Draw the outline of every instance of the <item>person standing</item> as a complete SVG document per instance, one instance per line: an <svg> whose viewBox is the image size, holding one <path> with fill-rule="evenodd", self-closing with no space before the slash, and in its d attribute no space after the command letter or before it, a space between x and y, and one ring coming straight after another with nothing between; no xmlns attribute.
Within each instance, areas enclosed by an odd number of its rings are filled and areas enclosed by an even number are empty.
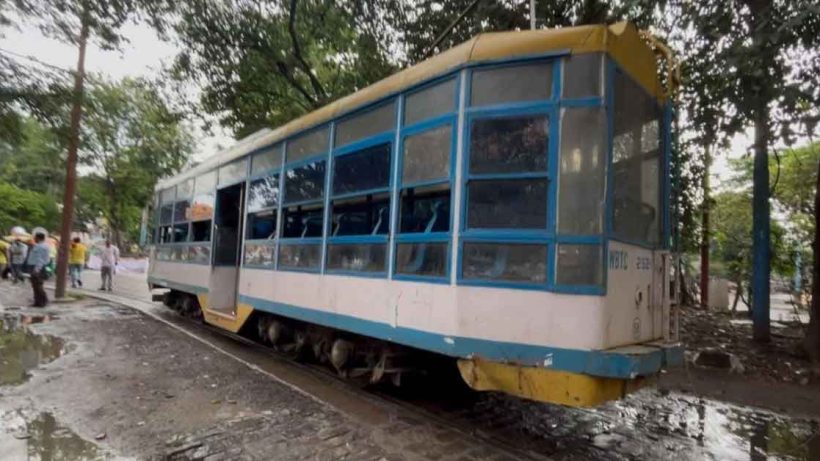
<svg viewBox="0 0 820 461"><path fill-rule="evenodd" d="M34 297L34 302L32 307L45 307L48 302L48 298L43 287L43 284L46 277L46 267L50 261L50 250L49 245L45 242L46 236L42 233L36 233L34 238L35 244L31 250L28 258L28 262L31 267L30 279Z"/></svg>
<svg viewBox="0 0 820 461"><path fill-rule="evenodd" d="M119 249L115 246L111 244L110 240L106 240L101 255L101 269L102 285L98 290L105 291L112 291L113 275L116 267L119 261Z"/></svg>
<svg viewBox="0 0 820 461"><path fill-rule="evenodd" d="M17 237L11 245L9 252L11 257L11 266L13 283L15 284L23 280L23 270L28 254L28 246L22 241L20 237Z"/></svg>
<svg viewBox="0 0 820 461"><path fill-rule="evenodd" d="M70 275L72 288L82 287L82 271L86 262L87 248L81 241L80 237L75 237L72 242L69 253L69 273Z"/></svg>
<svg viewBox="0 0 820 461"><path fill-rule="evenodd" d="M7 277L6 273L9 267L8 255L9 245L6 241L0 238L0 279L6 279Z"/></svg>

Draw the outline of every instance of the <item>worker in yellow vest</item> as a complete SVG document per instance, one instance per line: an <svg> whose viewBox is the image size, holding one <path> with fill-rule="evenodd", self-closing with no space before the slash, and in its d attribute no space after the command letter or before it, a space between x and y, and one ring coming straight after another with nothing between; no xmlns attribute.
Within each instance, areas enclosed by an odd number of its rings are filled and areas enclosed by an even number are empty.
<svg viewBox="0 0 820 461"><path fill-rule="evenodd" d="M82 272L87 260L87 247L82 243L80 237L74 237L69 250L69 272L71 280L72 288L82 287Z"/></svg>

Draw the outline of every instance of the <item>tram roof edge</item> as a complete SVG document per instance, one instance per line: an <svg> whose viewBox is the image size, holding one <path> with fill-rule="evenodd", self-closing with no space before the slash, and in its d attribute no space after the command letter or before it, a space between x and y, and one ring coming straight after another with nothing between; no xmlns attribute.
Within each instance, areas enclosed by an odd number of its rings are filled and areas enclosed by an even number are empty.
<svg viewBox="0 0 820 461"><path fill-rule="evenodd" d="M244 138L231 147L208 158L196 167L172 177L159 181L156 190L166 188L193 176L210 170L254 151L284 140L289 137L327 122L339 116L349 113L413 86L446 74L468 65L534 57L558 51L565 51L571 54L602 52L609 54L622 69L630 75L647 91L659 100L664 100L664 91L657 74L657 61L649 45L641 38L638 30L632 23L619 22L608 26L604 24L536 30L489 32L480 34L467 41L339 99L272 130L265 129Z"/></svg>

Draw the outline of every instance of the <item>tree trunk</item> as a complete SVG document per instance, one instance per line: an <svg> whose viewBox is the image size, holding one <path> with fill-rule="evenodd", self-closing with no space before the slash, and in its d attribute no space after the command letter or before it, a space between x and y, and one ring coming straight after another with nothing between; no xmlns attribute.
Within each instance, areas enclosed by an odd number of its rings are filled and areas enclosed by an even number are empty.
<svg viewBox="0 0 820 461"><path fill-rule="evenodd" d="M711 161L710 152L710 145L706 145L704 152L704 173L702 183L703 194L702 213L702 236L700 252L701 260L700 288L701 294L701 307L705 309L709 307L709 245L710 235L709 213L710 205L709 183L710 165Z"/></svg>
<svg viewBox="0 0 820 461"><path fill-rule="evenodd" d="M73 103L70 121L70 135L67 155L65 189L63 200L61 235L56 272L56 281L55 298L61 298L65 296L66 288L68 261L73 223L74 205L76 181L76 169L84 95L84 73L86 47L89 34L89 23L88 12L84 11L81 20L81 29L79 39L79 54L73 94Z"/></svg>
<svg viewBox="0 0 820 461"><path fill-rule="evenodd" d="M814 236L812 245L813 255L812 278L812 295L810 311L810 321L805 343L806 350L813 362L820 362L820 162L818 162L818 173L815 182L814 211Z"/></svg>

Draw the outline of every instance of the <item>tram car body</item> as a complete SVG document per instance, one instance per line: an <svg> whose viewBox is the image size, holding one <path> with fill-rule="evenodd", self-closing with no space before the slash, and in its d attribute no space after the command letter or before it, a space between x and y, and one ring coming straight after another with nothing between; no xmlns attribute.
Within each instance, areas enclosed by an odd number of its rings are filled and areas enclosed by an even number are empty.
<svg viewBox="0 0 820 461"><path fill-rule="evenodd" d="M670 103L660 81L656 56L632 24L623 23L545 30L486 33L271 131L265 130L157 186L154 239L149 269L149 286L169 289L179 307L201 313L205 322L233 332L249 328L280 347L311 347L341 370L354 361L375 379L401 372L397 350L419 350L455 358L462 377L474 389L500 391L535 400L574 406L591 406L620 397L681 360L670 304Z"/></svg>

